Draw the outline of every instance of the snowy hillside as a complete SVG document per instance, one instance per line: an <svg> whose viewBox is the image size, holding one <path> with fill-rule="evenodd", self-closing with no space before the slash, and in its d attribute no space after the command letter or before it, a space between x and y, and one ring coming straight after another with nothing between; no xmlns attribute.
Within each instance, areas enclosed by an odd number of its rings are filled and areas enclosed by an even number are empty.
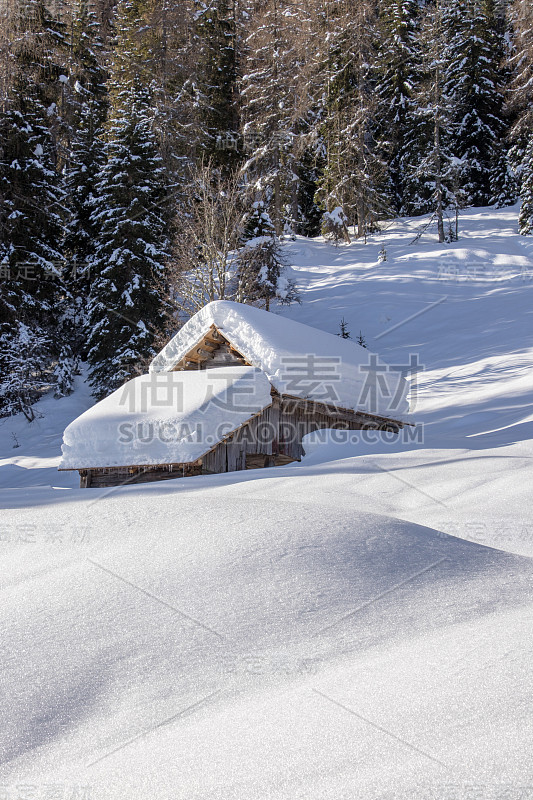
<svg viewBox="0 0 533 800"><path fill-rule="evenodd" d="M419 427L391 442L352 431L346 443L320 432L309 444L302 464L111 489L78 490L78 473L57 473L63 427L93 403L82 379L69 399L43 398L33 424L20 417L0 420L0 507L3 724L0 729L0 785L9 800L21 797L105 800L295 800L524 798L533 796L531 679L533 594L532 451L533 413L533 239L516 235L518 208L463 212L458 243L438 245L430 233L412 243L422 220L399 220L364 243L340 244L300 238L285 244L303 304L281 309L283 315L336 334L343 317L354 339L361 330L370 349L412 376L412 410ZM377 262L383 245L388 260Z"/></svg>

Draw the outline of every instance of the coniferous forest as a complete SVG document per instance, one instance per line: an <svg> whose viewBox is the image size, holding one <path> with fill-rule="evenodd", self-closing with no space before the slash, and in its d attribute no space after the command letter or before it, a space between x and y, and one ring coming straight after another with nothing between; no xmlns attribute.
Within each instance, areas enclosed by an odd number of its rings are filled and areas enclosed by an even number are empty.
<svg viewBox="0 0 533 800"><path fill-rule="evenodd" d="M467 206L521 204L519 232L533 235L533 4L528 0L377 0L92 0L0 0L0 415L22 412L32 420L34 400L52 387L58 397L70 393L81 360L87 362L94 395L101 398L141 370L184 319L213 299L229 299L268 306L273 299L286 303L297 299L296 289L286 277L281 238L291 235L367 238L384 218L428 214L441 243L457 235L449 220Z"/></svg>

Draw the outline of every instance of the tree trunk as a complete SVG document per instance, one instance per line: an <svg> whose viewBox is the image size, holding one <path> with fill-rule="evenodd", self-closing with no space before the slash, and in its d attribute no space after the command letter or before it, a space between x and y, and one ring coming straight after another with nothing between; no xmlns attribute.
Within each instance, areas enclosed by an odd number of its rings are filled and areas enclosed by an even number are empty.
<svg viewBox="0 0 533 800"><path fill-rule="evenodd" d="M435 158L436 209L435 211L437 219L438 239L439 243L445 242L443 218L443 202L442 179L442 163L440 143L440 127L441 123L440 116L440 104L441 100L440 93L440 70L437 64L435 78L435 113L434 136Z"/></svg>

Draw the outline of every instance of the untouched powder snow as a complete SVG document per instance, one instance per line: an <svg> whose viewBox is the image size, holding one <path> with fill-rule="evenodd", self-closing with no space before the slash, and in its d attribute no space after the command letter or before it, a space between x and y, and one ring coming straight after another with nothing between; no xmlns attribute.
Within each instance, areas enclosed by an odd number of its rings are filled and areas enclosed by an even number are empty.
<svg viewBox="0 0 533 800"><path fill-rule="evenodd" d="M85 412L67 427L64 434L63 455L59 468L63 469L179 463L195 461L251 417L271 404L270 383L262 372L252 367L234 367L186 372L151 373L133 379Z"/></svg>
<svg viewBox="0 0 533 800"><path fill-rule="evenodd" d="M77 490L50 505L37 505L40 523L36 542L13 542L4 548L2 578L3 686L8 714L0 735L2 784L90 786L94 798L234 798L443 797L446 784L529 784L532 737L529 699L533 562L398 520L279 497L278 484L269 480L262 500L217 491L213 477L205 488L196 477L177 491L157 486L110 493ZM57 523L71 521L58 535Z"/></svg>
<svg viewBox="0 0 533 800"><path fill-rule="evenodd" d="M407 393L408 387L402 375L382 362L379 358L354 342L334 336L309 325L304 325L251 306L225 301L218 301L209 304L188 321L155 358L150 366L151 373L170 370L201 341L213 324L244 357L247 362L263 370L279 393L327 402L343 407L400 419L408 413Z"/></svg>
<svg viewBox="0 0 533 800"><path fill-rule="evenodd" d="M353 337L362 332L370 348L410 378L416 430L392 439L374 432L321 432L306 441L307 455L299 465L107 489L79 490L77 473L57 472L63 428L92 404L81 378L71 398L42 398L33 424L19 417L0 420L0 592L2 723L0 727L0 787L6 800L57 798L63 800L467 800L522 800L533 796L532 662L533 582L532 468L533 344L533 238L516 235L517 209L467 209L461 216L459 242L440 246L430 234L411 244L424 219L396 221L367 242L340 246L299 238L284 245L298 281L303 304L280 309L280 323L287 317L335 334L343 317ZM388 260L377 261L384 245Z"/></svg>

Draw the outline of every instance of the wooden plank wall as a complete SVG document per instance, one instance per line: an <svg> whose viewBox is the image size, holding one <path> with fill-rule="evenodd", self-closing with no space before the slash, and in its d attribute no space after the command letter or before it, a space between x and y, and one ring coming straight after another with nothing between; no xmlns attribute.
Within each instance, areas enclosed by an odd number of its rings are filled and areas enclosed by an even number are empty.
<svg viewBox="0 0 533 800"><path fill-rule="evenodd" d="M340 409L334 409L326 405L294 398L282 398L273 394L271 406L265 409L225 440L216 446L199 461L193 464L160 465L152 467L115 468L82 470L80 487L110 486L167 479L202 474L222 473L243 470L250 466L258 466L264 457L263 465L274 464L278 458L281 463L301 459L304 454L302 440L304 436L315 431L328 428L339 428L349 430L358 430L364 428L398 430L402 423L396 424L392 421Z"/></svg>
<svg viewBox="0 0 533 800"><path fill-rule="evenodd" d="M246 468L246 457L263 455L268 456L283 456L291 460L300 460L304 454L302 440L304 436L315 431L328 428L339 428L349 430L358 430L364 428L382 428L387 426L379 420L370 420L352 412L332 409L325 405L292 399L282 399L274 395L272 405L243 426L224 442L216 447L202 459L204 472L215 473L238 470Z"/></svg>
<svg viewBox="0 0 533 800"><path fill-rule="evenodd" d="M202 473L201 463L192 464L184 464L162 465L151 467L136 467L106 468L79 470L80 478L80 488L87 488L108 487L156 481L198 475Z"/></svg>

